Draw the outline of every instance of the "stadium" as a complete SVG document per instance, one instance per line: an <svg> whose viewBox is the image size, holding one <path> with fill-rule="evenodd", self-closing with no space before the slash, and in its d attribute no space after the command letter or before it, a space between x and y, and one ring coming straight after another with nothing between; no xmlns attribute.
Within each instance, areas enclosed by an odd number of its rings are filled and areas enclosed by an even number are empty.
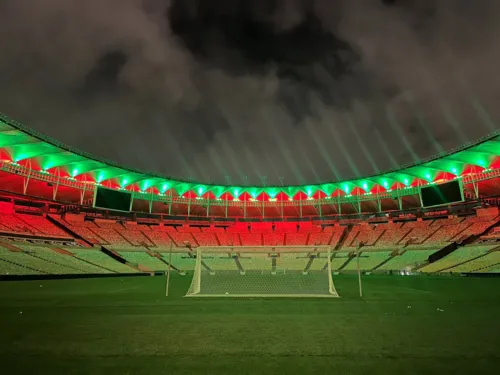
<svg viewBox="0 0 500 375"><path fill-rule="evenodd" d="M301 186L229 186L183 181L135 170L98 158L53 140L3 115L0 120L0 245L2 361L12 373L83 373L148 373L166 371L173 373L319 373L329 370L344 373L391 373L494 372L498 365L498 332L500 256L500 136L499 132L419 162L365 178Z"/></svg>

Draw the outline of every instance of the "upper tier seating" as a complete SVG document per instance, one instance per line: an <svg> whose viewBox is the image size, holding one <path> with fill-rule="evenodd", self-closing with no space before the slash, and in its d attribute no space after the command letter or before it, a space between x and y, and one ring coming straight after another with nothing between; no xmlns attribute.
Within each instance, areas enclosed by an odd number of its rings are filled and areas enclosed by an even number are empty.
<svg viewBox="0 0 500 375"><path fill-rule="evenodd" d="M135 228L126 230L124 229L116 231L122 236L130 243L133 245L138 246L146 245L147 246L154 246L154 244L145 236L143 232L138 229ZM140 226L138 227L142 227L144 226Z"/></svg>
<svg viewBox="0 0 500 375"><path fill-rule="evenodd" d="M366 246L374 246L384 232L384 227L380 226L374 226L370 225L362 224L353 227L346 240L343 247L350 247L355 248L359 244L363 243L365 247Z"/></svg>
<svg viewBox="0 0 500 375"><path fill-rule="evenodd" d="M240 237L235 233L226 233L220 232L222 233L217 233L218 242L219 242L221 246L241 246Z"/></svg>
<svg viewBox="0 0 500 375"><path fill-rule="evenodd" d="M39 233L53 236L64 237L71 237L67 233L60 228L55 225L46 218L47 217L42 216L22 214L15 214L18 218L26 223L31 227L35 228L37 233Z"/></svg>
<svg viewBox="0 0 500 375"><path fill-rule="evenodd" d="M199 246L219 246L215 233L205 232L201 233L192 233L192 235L196 241Z"/></svg>
<svg viewBox="0 0 500 375"><path fill-rule="evenodd" d="M308 238L309 234L307 233L291 233L291 232L285 234L285 245L288 246L294 246L303 245L307 243Z"/></svg>
<svg viewBox="0 0 500 375"><path fill-rule="evenodd" d="M0 213L0 223L6 228L10 231L21 233L34 234L40 233L40 231L35 228L19 218L16 214L8 214Z"/></svg>
<svg viewBox="0 0 500 375"><path fill-rule="evenodd" d="M158 230L158 228L153 226L153 230L149 232L143 233L154 245L155 246L161 248L168 249L173 242L171 238L167 232L165 231Z"/></svg>
<svg viewBox="0 0 500 375"><path fill-rule="evenodd" d="M262 236L261 234L249 233L240 233L239 235L242 246L262 246Z"/></svg>
<svg viewBox="0 0 500 375"><path fill-rule="evenodd" d="M262 233L263 239L263 245L266 246L284 246L285 242L285 234L281 233L264 233L263 235Z"/></svg>
<svg viewBox="0 0 500 375"><path fill-rule="evenodd" d="M385 231L379 239L376 244L377 247L396 247L400 242L404 242L405 237L411 230L411 228L402 228L401 224L381 224L377 227L385 229Z"/></svg>
<svg viewBox="0 0 500 375"><path fill-rule="evenodd" d="M104 239L106 243L113 247L120 248L124 247L128 247L132 246L132 243L126 240L117 230L110 228L103 228L95 227L90 229L100 237Z"/></svg>
<svg viewBox="0 0 500 375"><path fill-rule="evenodd" d="M428 221L423 221L409 222L405 223L402 227L404 229L411 229L405 237L410 240L411 238L411 243L416 244L421 244L435 232L440 228L436 227L433 227L429 224L432 224L432 221L426 220Z"/></svg>

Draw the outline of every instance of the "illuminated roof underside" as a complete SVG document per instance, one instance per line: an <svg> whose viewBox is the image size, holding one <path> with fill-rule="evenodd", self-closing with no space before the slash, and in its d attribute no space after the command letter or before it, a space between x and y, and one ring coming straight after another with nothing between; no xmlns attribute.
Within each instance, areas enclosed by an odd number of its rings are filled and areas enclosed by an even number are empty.
<svg viewBox="0 0 500 375"><path fill-rule="evenodd" d="M452 179L469 174L500 168L500 132L496 132L475 142L464 145L457 149L427 159L421 162L409 165L377 175L344 181L298 186L234 186L205 184L179 180L131 169L93 156L58 142L34 131L0 114L0 160L19 164L32 169L82 181L91 182L114 188L163 194L170 192L180 196L211 196L225 199L238 198L243 195L256 199L265 195L272 199L283 194L290 198L300 195L311 197L375 194L386 191L426 185Z"/></svg>

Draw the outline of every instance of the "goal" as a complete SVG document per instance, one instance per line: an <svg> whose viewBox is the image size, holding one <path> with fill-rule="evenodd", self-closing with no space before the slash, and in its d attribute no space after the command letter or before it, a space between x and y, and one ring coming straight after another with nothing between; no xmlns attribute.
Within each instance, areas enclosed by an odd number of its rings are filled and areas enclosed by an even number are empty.
<svg viewBox="0 0 500 375"><path fill-rule="evenodd" d="M338 297L332 278L331 259L331 252L328 246L296 247L287 246L279 247L260 247L198 247L196 255L196 263L191 284L186 296L191 297Z"/></svg>

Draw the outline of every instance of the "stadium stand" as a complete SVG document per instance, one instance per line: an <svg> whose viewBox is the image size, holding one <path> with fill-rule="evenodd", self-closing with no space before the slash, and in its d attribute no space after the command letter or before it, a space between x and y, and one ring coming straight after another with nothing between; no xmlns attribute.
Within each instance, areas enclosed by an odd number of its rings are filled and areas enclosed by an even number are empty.
<svg viewBox="0 0 500 375"><path fill-rule="evenodd" d="M285 243L285 234L281 233L274 233L270 232L272 233L264 233L262 234L263 240L263 245L266 246L283 246Z"/></svg>
<svg viewBox="0 0 500 375"><path fill-rule="evenodd" d="M191 244L191 246L198 246L197 242L195 240L190 232L183 232L179 233L175 229L167 231L170 236L175 245L179 247L183 247L187 243Z"/></svg>
<svg viewBox="0 0 500 375"><path fill-rule="evenodd" d="M286 233L285 236L285 245L288 246L292 246L303 245L307 243L308 238L309 234L307 233Z"/></svg>
<svg viewBox="0 0 500 375"><path fill-rule="evenodd" d="M94 233L105 240L107 244L116 248L131 247L132 243L125 239L116 229L110 228L95 227L90 229Z"/></svg>
<svg viewBox="0 0 500 375"><path fill-rule="evenodd" d="M125 229L117 230L118 233L127 241L131 244L135 246L154 246L154 245L145 235L142 231L136 228L130 228L134 226L129 226L130 229ZM139 226L142 227L144 226Z"/></svg>
<svg viewBox="0 0 500 375"><path fill-rule="evenodd" d="M408 222L404 224L402 228L406 229L410 229L406 237L416 239L411 243L416 244L421 244L424 242L439 229L431 226L433 220L425 220L427 221L422 221Z"/></svg>
<svg viewBox="0 0 500 375"><path fill-rule="evenodd" d="M160 230L155 227L154 228L154 229L149 232L143 232L143 233L153 244L155 246L162 249L168 249L169 247L173 242L171 238L168 233L168 232Z"/></svg>
<svg viewBox="0 0 500 375"><path fill-rule="evenodd" d="M151 255L146 252L136 252L120 251L119 253L123 258L132 263L138 264L146 267L152 271L164 271L168 269L168 265L157 258Z"/></svg>
<svg viewBox="0 0 500 375"><path fill-rule="evenodd" d="M30 226L30 227L35 228L35 233L45 234L47 235L59 237L68 237L68 234L48 220L47 218L43 216L22 214L16 214L17 218L21 220Z"/></svg>
<svg viewBox="0 0 500 375"><path fill-rule="evenodd" d="M378 270L397 271L409 268L413 269L426 262L429 256L435 252L435 250L406 250L401 254L390 258L388 262L376 269Z"/></svg>
<svg viewBox="0 0 500 375"><path fill-rule="evenodd" d="M32 234L39 233L38 230L19 218L16 214L8 214L0 213L0 223L6 228L11 231L19 233L23 233Z"/></svg>
<svg viewBox="0 0 500 375"><path fill-rule="evenodd" d="M402 228L400 223L396 223L394 224L388 223L386 224L379 224L378 227L383 229L384 232L377 242L376 247L382 248L387 247L396 247L407 235L411 230L411 228Z"/></svg>
<svg viewBox="0 0 500 375"><path fill-rule="evenodd" d="M466 246L468 247L463 247L456 250L435 262L434 262L419 269L419 272L429 273L438 272L448 272L453 267L483 255L488 251L488 247L480 246Z"/></svg>
<svg viewBox="0 0 500 375"><path fill-rule="evenodd" d="M83 261L71 255L61 253L53 249L45 247L24 245L19 247L25 251L30 252L32 255L52 263L66 267L74 271L75 274L82 273L98 274L101 273L110 273L102 268L89 263Z"/></svg>
<svg viewBox="0 0 500 375"><path fill-rule="evenodd" d="M93 249L65 249L73 253L77 257L81 259L85 260L93 264L106 269L112 272L123 273L134 273L138 271L124 264L117 261L99 250Z"/></svg>
<svg viewBox="0 0 500 375"><path fill-rule="evenodd" d="M77 274L82 272L66 266L38 257L35 252L35 247L23 251L19 251L13 252L14 251L2 252L0 255L0 259L14 264L23 266L30 269L39 271L39 273L52 274Z"/></svg>
<svg viewBox="0 0 500 375"><path fill-rule="evenodd" d="M335 252L333 257L331 261L331 266L333 270L338 270L350 259L349 254L349 252Z"/></svg>
<svg viewBox="0 0 500 375"><path fill-rule="evenodd" d="M195 266L196 260L193 254L186 252L180 253L172 253L171 256L172 265L178 269L184 271L193 270ZM161 253L162 257L167 263L170 258L170 254L166 253Z"/></svg>
<svg viewBox="0 0 500 375"><path fill-rule="evenodd" d="M500 251L495 251L487 252L493 249L490 247L486 247L484 255L466 262L459 265L446 270L446 272L455 272L459 273L472 272L483 272L487 269L493 266L500 264ZM495 246L492 247L495 248L497 247Z"/></svg>
<svg viewBox="0 0 500 375"><path fill-rule="evenodd" d="M382 251L364 251L360 253L359 258L360 270L370 271L371 270L389 258L392 252ZM357 260L354 256L349 263L341 271L352 271L357 270Z"/></svg>
<svg viewBox="0 0 500 375"><path fill-rule="evenodd" d="M215 233L206 232L196 233L193 232L192 235L199 246L219 246Z"/></svg>

